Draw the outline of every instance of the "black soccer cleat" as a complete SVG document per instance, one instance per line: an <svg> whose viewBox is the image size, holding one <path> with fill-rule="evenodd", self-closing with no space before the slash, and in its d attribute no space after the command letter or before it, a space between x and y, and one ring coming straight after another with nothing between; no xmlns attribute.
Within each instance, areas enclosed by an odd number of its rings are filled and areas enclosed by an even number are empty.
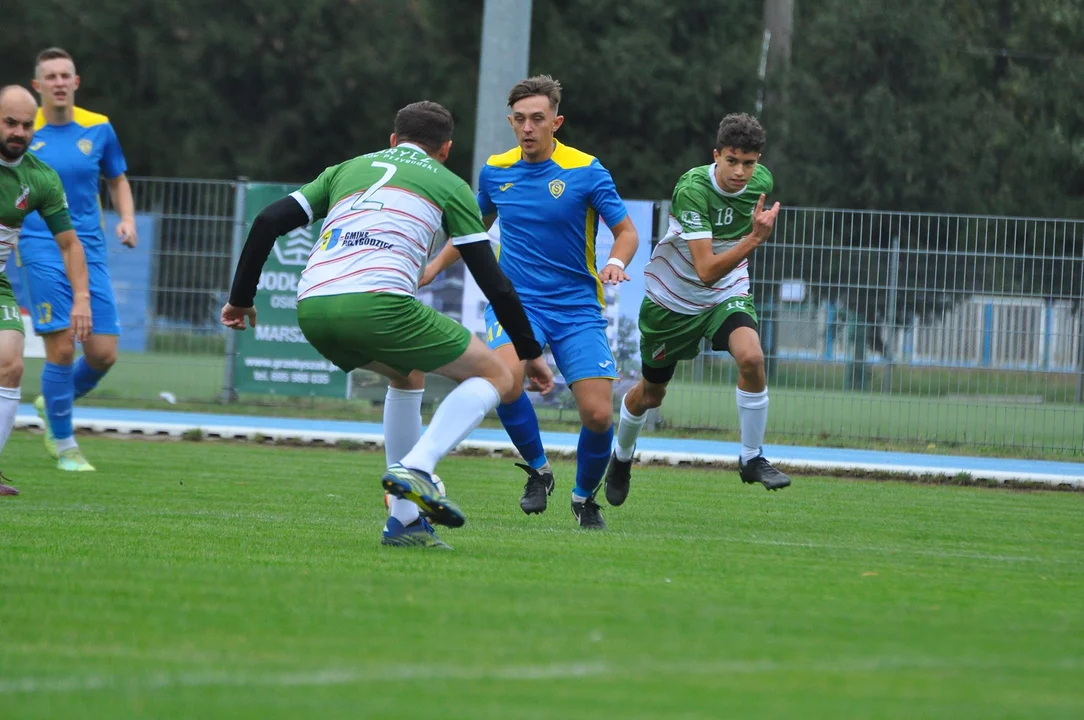
<svg viewBox="0 0 1084 720"><path fill-rule="evenodd" d="M4 481L0 485L0 496L15 496L19 494L17 489L7 484L10 480L4 476L2 472L0 472L0 481Z"/></svg>
<svg viewBox="0 0 1084 720"><path fill-rule="evenodd" d="M537 513L541 514L547 509L548 497L553 491L555 486L555 480L552 472L540 472L526 464L516 463L517 467L524 469L528 474L528 478L524 486L524 490L520 500L521 509L528 515Z"/></svg>
<svg viewBox="0 0 1084 720"><path fill-rule="evenodd" d="M610 506L621 506L627 498L630 490L632 459L625 461L619 460L613 452L605 476L605 497Z"/></svg>
<svg viewBox="0 0 1084 720"><path fill-rule="evenodd" d="M760 483L769 491L779 490L791 485L791 479L786 475L772 466L763 455L759 455L744 464L739 457L739 471L742 482L748 484Z"/></svg>
<svg viewBox="0 0 1084 720"><path fill-rule="evenodd" d="M599 530L605 529L606 524L602 515L600 506L596 503L593 495L580 503L573 499L571 505L572 512L582 529Z"/></svg>

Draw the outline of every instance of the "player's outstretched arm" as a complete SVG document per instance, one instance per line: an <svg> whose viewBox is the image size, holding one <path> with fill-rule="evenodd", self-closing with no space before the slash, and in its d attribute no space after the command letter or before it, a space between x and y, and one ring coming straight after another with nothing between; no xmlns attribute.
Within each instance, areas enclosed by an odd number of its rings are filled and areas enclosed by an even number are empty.
<svg viewBox="0 0 1084 720"><path fill-rule="evenodd" d="M55 233L54 238L60 250L68 279L73 291L73 299L70 320L71 328L76 341L82 342L91 334L92 328L88 274L84 249L74 230L69 229Z"/></svg>
<svg viewBox="0 0 1084 720"><path fill-rule="evenodd" d="M752 254L771 234L780 206L777 201L770 210L764 210L765 195L761 194L753 213L753 226L751 232L740 240L737 245L719 254L713 252L711 239L706 238L686 241L688 246L698 278L706 285L712 285L736 269L738 265Z"/></svg>
<svg viewBox="0 0 1084 720"><path fill-rule="evenodd" d="M308 213L293 196L287 196L265 207L257 216L253 222L235 272L228 303L223 307L221 314L222 324L233 329L242 330L246 329L246 317L254 327L256 323L256 313L253 305L260 274L277 238L295 229L306 226L309 222Z"/></svg>
<svg viewBox="0 0 1084 720"><path fill-rule="evenodd" d="M432 282L439 274L459 260L461 255L458 249L454 246L452 242L447 242L438 255L433 258L427 265L419 282L419 288L424 287Z"/></svg>

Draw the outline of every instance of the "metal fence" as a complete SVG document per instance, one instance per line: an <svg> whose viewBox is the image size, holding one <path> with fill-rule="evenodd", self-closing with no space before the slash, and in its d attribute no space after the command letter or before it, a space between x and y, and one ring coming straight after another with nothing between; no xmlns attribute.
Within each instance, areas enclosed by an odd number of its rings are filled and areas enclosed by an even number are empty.
<svg viewBox="0 0 1084 720"><path fill-rule="evenodd" d="M976 445L1078 453L1084 450L1084 221L784 208L772 239L758 250L750 265L770 375L771 414L768 441L845 444ZM147 352L126 356L97 393L105 401L221 403L228 359L227 334L217 324L217 312L227 295L244 207L238 183L132 178L138 211L156 217L154 242L151 299L146 312ZM705 429L736 436L737 420L733 391L738 374L728 355L708 352L680 366L660 417L662 431ZM242 402L289 404L285 399L241 398ZM348 409L314 402L307 405L339 414ZM554 411L570 421L567 402ZM659 215L666 216L668 203L659 202Z"/></svg>

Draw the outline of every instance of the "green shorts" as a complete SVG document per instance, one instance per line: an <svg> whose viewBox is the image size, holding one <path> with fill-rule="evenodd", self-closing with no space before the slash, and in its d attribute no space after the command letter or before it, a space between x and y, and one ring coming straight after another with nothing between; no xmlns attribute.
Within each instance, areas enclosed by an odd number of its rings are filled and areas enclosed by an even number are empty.
<svg viewBox="0 0 1084 720"><path fill-rule="evenodd" d="M656 368L668 367L682 360L695 359L699 353L701 339L706 337L710 340L721 327L729 316L742 312L757 322L757 316L752 296L733 297L700 314L690 315L675 312L662 307L645 297L639 313L640 347L642 363L646 366Z"/></svg>
<svg viewBox="0 0 1084 720"><path fill-rule="evenodd" d="M379 362L404 375L415 369L428 372L449 364L464 354L472 335L465 327L409 296L386 293L359 293L306 298L298 303L298 323L306 338L318 352L345 372Z"/></svg>
<svg viewBox="0 0 1084 720"><path fill-rule="evenodd" d="M0 271L0 330L14 330L25 334L21 311L13 291L12 286L5 272Z"/></svg>

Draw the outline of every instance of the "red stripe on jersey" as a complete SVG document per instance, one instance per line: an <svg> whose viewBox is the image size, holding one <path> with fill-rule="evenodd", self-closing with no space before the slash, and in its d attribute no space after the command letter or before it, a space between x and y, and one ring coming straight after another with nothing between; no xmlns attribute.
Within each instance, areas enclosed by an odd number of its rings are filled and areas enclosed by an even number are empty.
<svg viewBox="0 0 1084 720"><path fill-rule="evenodd" d="M369 229L368 232L375 233L386 233L399 236L412 243L424 253L428 254L428 248L413 237L397 231L388 229L375 228L373 229Z"/></svg>
<svg viewBox="0 0 1084 720"><path fill-rule="evenodd" d="M714 308L714 304L703 304L685 298L674 291L663 281L659 277L652 273L644 271L644 275L653 279L664 289L675 298L684 303L706 309ZM665 304L660 302L660 306Z"/></svg>
<svg viewBox="0 0 1084 720"><path fill-rule="evenodd" d="M371 209L363 209L331 220L322 230L326 231L338 223L350 218L365 214L374 213L382 213L386 212L403 216L415 221L422 225L428 232L436 232L436 229L423 219L407 212L390 208L383 208L379 210Z"/></svg>
<svg viewBox="0 0 1084 720"><path fill-rule="evenodd" d="M383 187L382 189L394 190L399 191L417 198L430 206L438 212L442 212L441 208L433 202L427 198L414 192L404 188L388 184Z"/></svg>
<svg viewBox="0 0 1084 720"><path fill-rule="evenodd" d="M396 268L386 267L366 267L341 276L329 279L314 285L299 296L299 300L319 288L335 282L338 282L367 272L382 271L386 271L398 273L412 283L417 281Z"/></svg>

